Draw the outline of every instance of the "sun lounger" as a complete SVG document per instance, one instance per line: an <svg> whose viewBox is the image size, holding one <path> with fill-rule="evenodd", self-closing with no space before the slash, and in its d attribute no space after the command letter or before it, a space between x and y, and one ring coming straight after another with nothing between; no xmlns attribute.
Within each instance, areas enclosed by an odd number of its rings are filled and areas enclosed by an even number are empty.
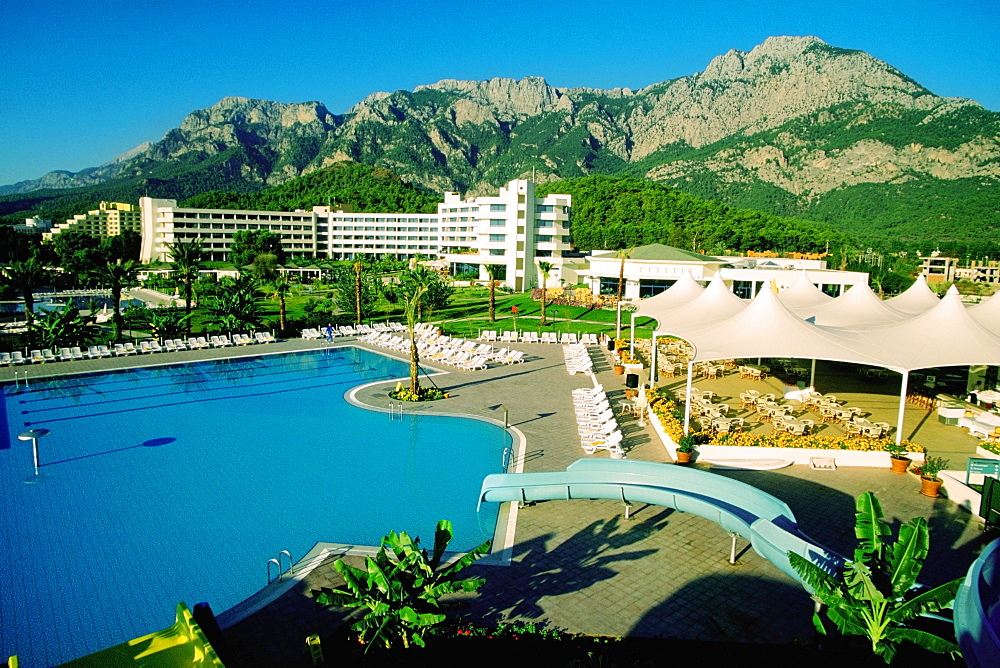
<svg viewBox="0 0 1000 668"><path fill-rule="evenodd" d="M138 349L140 353L145 354L150 354L153 352L149 342L147 341L143 341L139 343L139 347Z"/></svg>
<svg viewBox="0 0 1000 668"><path fill-rule="evenodd" d="M53 353L52 349L43 349L42 354L45 362L55 362L59 360Z"/></svg>
<svg viewBox="0 0 1000 668"><path fill-rule="evenodd" d="M181 339L178 338L173 340L174 345L176 350L180 351L187 350L188 348L187 344Z"/></svg>
<svg viewBox="0 0 1000 668"><path fill-rule="evenodd" d="M10 366L12 362L11 354L6 352L2 352L4 353L0 353L0 365L6 366Z"/></svg>
<svg viewBox="0 0 1000 668"><path fill-rule="evenodd" d="M109 358L112 356L112 352L108 345L99 345L98 348L101 358Z"/></svg>
<svg viewBox="0 0 1000 668"><path fill-rule="evenodd" d="M33 364L38 363L44 363L44 358L43 358L41 350L31 350L30 353L30 360Z"/></svg>
<svg viewBox="0 0 1000 668"><path fill-rule="evenodd" d="M85 355L79 346L71 348L71 353L74 360L83 360L85 357Z"/></svg>
<svg viewBox="0 0 1000 668"><path fill-rule="evenodd" d="M153 340L148 343L151 352L156 353L163 352L163 348L158 340Z"/></svg>
<svg viewBox="0 0 1000 668"><path fill-rule="evenodd" d="M512 351L510 355L505 359L503 361L504 364L512 365L516 363L523 363L523 359L524 353L521 351Z"/></svg>
<svg viewBox="0 0 1000 668"><path fill-rule="evenodd" d="M476 356L470 360L459 365L458 366L464 370L487 369L488 365L484 356Z"/></svg>
<svg viewBox="0 0 1000 668"><path fill-rule="evenodd" d="M12 365L23 365L26 361L22 353L18 351L13 351L11 354L11 361Z"/></svg>

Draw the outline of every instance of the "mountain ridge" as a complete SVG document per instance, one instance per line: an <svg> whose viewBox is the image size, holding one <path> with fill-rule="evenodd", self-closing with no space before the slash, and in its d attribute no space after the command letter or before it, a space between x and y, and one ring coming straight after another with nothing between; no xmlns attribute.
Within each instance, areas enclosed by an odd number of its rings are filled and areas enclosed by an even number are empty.
<svg viewBox="0 0 1000 668"><path fill-rule="evenodd" d="M712 59L703 71L634 90L553 87L540 77L470 81L447 79L406 90L372 93L339 116L319 102L286 103L231 97L191 114L159 141L114 166L80 172L89 183L127 179L143 183L186 179L187 197L200 179L237 191L260 190L345 160L391 169L405 180L434 191L457 190L473 194L488 193L512 178L534 176L540 182L597 174L628 174L666 183L675 188L765 210L784 208L803 217L830 195L874 184L887 193L903 184L939 184L977 178L989 186L1000 180L1000 116L969 99L938 97L900 71L866 53L831 46L816 37L771 37L748 52L731 50ZM971 187L958 190L976 200L972 209L990 211L989 195ZM45 187L73 184L74 174L64 174Z"/></svg>

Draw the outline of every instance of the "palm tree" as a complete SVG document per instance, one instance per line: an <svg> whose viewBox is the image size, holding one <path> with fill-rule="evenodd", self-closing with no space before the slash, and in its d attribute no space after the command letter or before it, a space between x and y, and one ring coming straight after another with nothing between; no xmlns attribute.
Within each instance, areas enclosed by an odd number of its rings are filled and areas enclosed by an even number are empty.
<svg viewBox="0 0 1000 668"><path fill-rule="evenodd" d="M624 283L625 260L629 257L634 248L634 247L627 249L622 249L616 252L616 256L620 259L620 268L618 282L616 299L620 303L623 297Z"/></svg>
<svg viewBox="0 0 1000 668"><path fill-rule="evenodd" d="M439 598L445 595L478 590L486 581L481 578L458 580L458 572L486 555L491 545L490 540L457 558L445 558L447 546L454 534L451 522L444 520L438 522L432 551L421 549L419 537L412 538L406 533L392 532L383 538L376 556L368 558L365 569L354 568L338 558L333 567L343 575L344 585L341 589L322 588L311 592L318 603L325 606L367 608L365 616L350 627L358 632L367 650L373 646L391 647L398 639L406 648L412 644L424 647L423 630L445 620Z"/></svg>
<svg viewBox="0 0 1000 668"><path fill-rule="evenodd" d="M547 280L550 276L551 272L554 267L552 263L544 261L538 261L538 267L542 275L541 313L540 326L547 326L546 315L546 296Z"/></svg>
<svg viewBox="0 0 1000 668"><path fill-rule="evenodd" d="M286 297L291 294L292 286L287 274L283 273L279 273L270 283L270 292L273 298L279 299L279 328L282 333L287 329Z"/></svg>
<svg viewBox="0 0 1000 668"><path fill-rule="evenodd" d="M113 310L113 333L115 342L120 342L122 338L122 331L124 327L124 319L121 312L121 298L123 290L136 284L139 264L133 260L124 261L118 259L113 262L109 262L91 271L95 279L104 287L110 290Z"/></svg>
<svg viewBox="0 0 1000 668"><path fill-rule="evenodd" d="M355 295L356 317L356 322L360 324L362 321L362 274L364 267L363 260L359 258L353 263L352 267L355 275Z"/></svg>
<svg viewBox="0 0 1000 668"><path fill-rule="evenodd" d="M227 289L220 293L209 308L212 318L229 334L242 329L259 329L263 327L263 311L258 300L257 286L254 280L248 276L241 276L235 279L224 279Z"/></svg>
<svg viewBox="0 0 1000 668"><path fill-rule="evenodd" d="M487 264L484 268L489 278L489 322L495 322L495 288L496 276L503 265Z"/></svg>
<svg viewBox="0 0 1000 668"><path fill-rule="evenodd" d="M190 327L193 297L194 283L198 278L205 259L205 251L201 240L192 240L185 242L179 241L168 246L172 259L170 264L176 278L184 285L186 325L188 334L190 334Z"/></svg>
<svg viewBox="0 0 1000 668"><path fill-rule="evenodd" d="M407 280L401 284L401 292L403 296L404 309L410 340L410 390L417 393L419 389L419 354L416 342L415 329L417 320L419 319L420 307L425 295L430 288L434 280L438 280L438 276L434 272L413 270L408 272Z"/></svg>
<svg viewBox="0 0 1000 668"><path fill-rule="evenodd" d="M873 652L890 664L902 641L911 642L935 653L957 653L959 649L955 643L923 630L911 628L908 623L926 613L933 613L949 607L964 579L960 578L928 590L914 587L929 550L929 532L926 518L918 517L900 526L897 541L891 541L891 528L884 520L880 503L871 491L857 498L855 532L858 542L853 561L848 562L841 573L833 575L800 555L789 552L789 562L807 585L815 591L814 597L825 606L825 615L842 634L863 636L869 640ZM827 634L818 610L814 615L814 625L820 633Z"/></svg>
<svg viewBox="0 0 1000 668"><path fill-rule="evenodd" d="M25 320L29 327L34 318L34 293L35 289L47 283L51 274L37 257L32 257L26 260L11 262L9 266L0 269L4 281L22 293L25 306Z"/></svg>
<svg viewBox="0 0 1000 668"><path fill-rule="evenodd" d="M78 309L67 303L62 310L55 310L47 313L29 325L29 331L32 335L34 340L39 342L42 347L49 348L68 346L82 346L96 338L100 332L99 328L82 318Z"/></svg>

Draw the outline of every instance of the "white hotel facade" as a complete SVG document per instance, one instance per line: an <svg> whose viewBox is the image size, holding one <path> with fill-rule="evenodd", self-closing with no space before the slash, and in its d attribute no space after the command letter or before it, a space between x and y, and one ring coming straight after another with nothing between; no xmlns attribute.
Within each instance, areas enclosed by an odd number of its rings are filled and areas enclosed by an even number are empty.
<svg viewBox="0 0 1000 668"><path fill-rule="evenodd" d="M225 260L235 233L242 230L268 230L280 236L284 250L290 254L347 261L363 255L378 257L386 253L403 260L417 255L442 259L458 271L479 268L481 278L488 278L481 266L489 264L502 266L498 279L516 291L527 290L539 284L537 261L544 260L556 265L552 274L557 284L565 255L570 254L571 195L555 194L536 198L534 182L516 179L500 189L498 195L462 199L458 193L446 192L436 214L386 213L351 213L316 205L311 211L285 212L179 208L173 199L140 198L142 247L141 262L170 260L168 244L200 239L211 259Z"/></svg>

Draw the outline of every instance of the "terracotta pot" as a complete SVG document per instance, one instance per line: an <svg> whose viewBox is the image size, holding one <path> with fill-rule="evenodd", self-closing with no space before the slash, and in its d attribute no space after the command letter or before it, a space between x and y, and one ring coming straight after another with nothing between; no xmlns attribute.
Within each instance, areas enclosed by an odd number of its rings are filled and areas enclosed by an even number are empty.
<svg viewBox="0 0 1000 668"><path fill-rule="evenodd" d="M620 365L616 365L613 367L616 375L623 375L624 371L624 366Z"/></svg>
<svg viewBox="0 0 1000 668"><path fill-rule="evenodd" d="M935 498L940 496L939 491L943 481L939 479L930 479L925 477L921 477L921 494L930 497Z"/></svg>
<svg viewBox="0 0 1000 668"><path fill-rule="evenodd" d="M911 460L907 458L899 458L891 457L890 461L892 473L904 474L907 470L911 462Z"/></svg>
<svg viewBox="0 0 1000 668"><path fill-rule="evenodd" d="M676 464L685 464L690 463L692 455L690 452L686 452L676 451Z"/></svg>

